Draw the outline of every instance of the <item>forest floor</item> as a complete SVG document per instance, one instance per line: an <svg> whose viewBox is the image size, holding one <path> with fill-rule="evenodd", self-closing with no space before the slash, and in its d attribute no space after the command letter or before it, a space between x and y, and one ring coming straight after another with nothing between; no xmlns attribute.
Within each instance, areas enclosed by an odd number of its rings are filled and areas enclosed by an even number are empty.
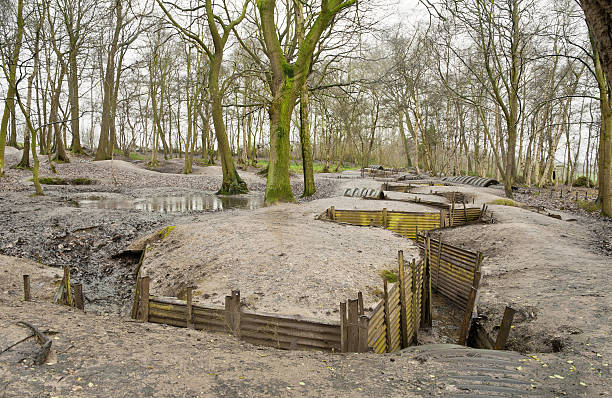
<svg viewBox="0 0 612 398"><path fill-rule="evenodd" d="M124 317L131 302L137 258L123 251L131 243L166 226L176 226L166 238L154 244L142 271L151 273L153 293L177 296L187 284L195 284L201 293L196 299L211 305L237 287L251 309L304 314L311 317L335 319L338 302L354 296L359 289L366 293L366 304L375 302L372 286L381 285L379 271L395 267L397 250L402 248L408 257L419 255L411 242L379 228L343 226L314 219L332 204L339 209L364 209L425 210L408 203L364 200L340 197L346 187L380 187L374 180L317 177L318 195L306 203L257 209L216 212L185 211L178 213L150 212L128 209L97 209L77 206L80 200L90 198L132 199L155 196L178 196L213 190L220 184L220 169L196 166L193 175L180 175L180 161L168 161L162 174L125 161L101 162L75 159L69 164L56 165L61 178L87 177L95 180L95 185L46 185L44 197L33 197L29 172L9 169L0 183L0 276L0 350L28 335L25 329L14 324L22 319L52 332L54 348L47 365L32 366L36 344L30 340L0 355L0 397L36 396L260 396L264 395L333 396L401 395L406 396L455 396L460 383L448 376L464 365L422 355L415 348L392 354L334 354L278 350L254 346L225 335L133 322ZM612 359L612 302L609 242L612 228L610 221L576 212L559 212L561 220L517 207L489 205L497 222L444 230L444 241L485 253L478 313L489 317L487 325L491 332L507 304L518 310L510 337L510 348L528 355L512 357L518 366L504 370L534 384L536 396L608 396L612 380L609 364ZM65 265L70 265L74 279L84 284L87 313L47 303ZM473 193L476 206L504 196L500 188L436 187ZM22 302L21 274L31 274L34 302ZM262 191L266 181L251 171L240 173L253 191ZM7 150L8 165L17 162L20 152ZM291 181L297 198L301 192L300 176ZM52 175L43 158L40 174ZM428 199L429 187L421 189Z"/></svg>

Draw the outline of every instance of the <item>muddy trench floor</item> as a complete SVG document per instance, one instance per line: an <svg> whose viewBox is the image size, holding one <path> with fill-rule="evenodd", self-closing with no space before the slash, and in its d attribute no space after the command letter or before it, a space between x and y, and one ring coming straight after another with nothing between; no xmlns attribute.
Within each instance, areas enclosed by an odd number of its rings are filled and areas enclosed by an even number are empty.
<svg viewBox="0 0 612 398"><path fill-rule="evenodd" d="M0 237L0 254L31 259L52 267L56 267L59 276L64 266L70 266L73 281L82 283L85 294L85 303L88 309L101 313L117 313L125 315L131 303L135 277L134 273L139 259L137 254L116 255L133 240L142 235L166 226L192 222L197 215L193 213L170 213L166 214L134 210L115 210L78 208L73 196L87 196L87 189L71 187L53 187L45 186L46 195L42 197L32 197L22 192L3 192L0 198L0 224L5 226ZM90 196L122 194L121 189L107 190L95 187ZM130 190L129 194L147 196L147 190ZM177 195L177 189L168 190L168 194Z"/></svg>

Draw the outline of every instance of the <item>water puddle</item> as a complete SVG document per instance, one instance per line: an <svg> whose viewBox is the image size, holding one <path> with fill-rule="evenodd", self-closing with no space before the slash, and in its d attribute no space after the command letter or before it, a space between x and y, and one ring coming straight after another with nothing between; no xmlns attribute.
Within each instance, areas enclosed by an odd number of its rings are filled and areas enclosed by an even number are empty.
<svg viewBox="0 0 612 398"><path fill-rule="evenodd" d="M77 201L78 205L83 208L106 209L134 209L142 211L164 213L182 213L192 211L220 211L230 209L246 209L251 210L263 207L264 199L263 194L255 194L235 196L218 196L214 194L189 194L181 196L164 196L135 199L131 200L127 199L85 199Z"/></svg>

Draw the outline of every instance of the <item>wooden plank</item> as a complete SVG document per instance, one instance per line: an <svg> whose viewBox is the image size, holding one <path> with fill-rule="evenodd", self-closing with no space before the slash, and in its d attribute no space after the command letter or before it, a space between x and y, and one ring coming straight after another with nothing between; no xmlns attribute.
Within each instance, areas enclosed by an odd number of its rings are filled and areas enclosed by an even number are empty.
<svg viewBox="0 0 612 398"><path fill-rule="evenodd" d="M384 279L384 287L383 296L384 308L385 318L386 340L386 346L389 347L391 346L390 341L390 336L391 332L390 327L391 327L390 322L390 314L389 301L388 288L388 284L386 279Z"/></svg>
<svg viewBox="0 0 612 398"><path fill-rule="evenodd" d="M320 350L322 349L330 351L339 351L339 346L318 341L313 341L305 339L280 337L277 339L272 339L248 332L243 336L241 336L241 339L250 343L259 345L270 346L281 349L316 350Z"/></svg>
<svg viewBox="0 0 612 398"><path fill-rule="evenodd" d="M340 302L341 334L341 352L348 352L348 343L347 339L348 335L347 312L346 302Z"/></svg>
<svg viewBox="0 0 612 398"><path fill-rule="evenodd" d="M150 277L142 277L140 281L140 298L139 311L140 315L139 320L143 322L148 322L149 316L149 295Z"/></svg>
<svg viewBox="0 0 612 398"><path fill-rule="evenodd" d="M472 287L466 308L464 319L462 325L458 342L459 345L465 345L467 340L467 335L468 335L475 303L477 288ZM477 272L474 281L474 285L478 287L480 276Z"/></svg>
<svg viewBox="0 0 612 398"><path fill-rule="evenodd" d="M360 315L358 321L359 335L358 352L364 353L369 351L368 346L368 331L369 321L368 317L364 315Z"/></svg>
<svg viewBox="0 0 612 398"><path fill-rule="evenodd" d="M178 312L158 309L151 307L149 309L149 316L154 316L156 317L172 319L180 321L185 321L185 314L182 312Z"/></svg>
<svg viewBox="0 0 612 398"><path fill-rule="evenodd" d="M505 349L506 344L509 334L514 315L515 315L516 311L510 307L506 306L503 317L497 337L494 348L497 350L501 350Z"/></svg>
<svg viewBox="0 0 612 398"><path fill-rule="evenodd" d="M199 315L194 314L193 321L194 325L197 329L197 324L204 325L208 325L220 327L224 329L225 330L229 331L230 329L229 325L226 322L224 318L216 318L197 316Z"/></svg>
<svg viewBox="0 0 612 398"><path fill-rule="evenodd" d="M413 325L412 330L413 344L417 344L418 333L417 320L419 316L418 311L419 306L420 308L420 303L418 303L418 295L416 290L417 276L417 272L416 262L414 258L411 264L412 283L411 284L411 293L412 298L411 309L412 318L411 323Z"/></svg>
<svg viewBox="0 0 612 398"><path fill-rule="evenodd" d="M358 323L359 311L359 307L358 300L354 299L348 299L347 312L347 352L358 352L359 346L359 327Z"/></svg>
<svg viewBox="0 0 612 398"><path fill-rule="evenodd" d="M281 322L291 323L310 324L314 326L321 327L327 326L332 327L340 327L340 322L319 320L298 315L290 315L270 313L256 312L252 312L242 311L241 314L242 317L254 318L258 318L264 320L273 320Z"/></svg>
<svg viewBox="0 0 612 398"><path fill-rule="evenodd" d="M241 322L241 333L258 333L262 335L296 337L307 339L325 341L330 341L341 345L341 337L340 332L338 329L333 333L324 333L300 330L299 328L292 328L280 327L273 325L268 325L268 327L263 327L259 324L255 324L247 322Z"/></svg>
<svg viewBox="0 0 612 398"><path fill-rule="evenodd" d="M403 256L403 251L399 250L398 253L399 285L400 299L400 320L401 342L401 347L404 348L408 347L409 344L408 339L408 329L407 310L406 287L406 277L405 266Z"/></svg>
<svg viewBox="0 0 612 398"><path fill-rule="evenodd" d="M316 324L309 322L288 321L282 318L264 317L260 317L260 316L243 312L241 315L241 322L247 322L251 324L258 324L263 326L268 325L274 325L279 327L292 328L308 331L322 333L335 333L341 329L341 325Z"/></svg>
<svg viewBox="0 0 612 398"><path fill-rule="evenodd" d="M80 283L74 283L73 286L73 293L74 307L79 309L84 310L84 298L82 288L82 284Z"/></svg>
<svg viewBox="0 0 612 398"><path fill-rule="evenodd" d="M187 309L186 314L186 319L187 327L189 328L193 328L193 304L192 299L193 293L193 289L192 287L188 287L186 293L186 305Z"/></svg>
<svg viewBox="0 0 612 398"><path fill-rule="evenodd" d="M155 315L151 315L149 318L148 322L153 323L164 324L182 328L186 327L184 319L176 320L178 319L164 317Z"/></svg>

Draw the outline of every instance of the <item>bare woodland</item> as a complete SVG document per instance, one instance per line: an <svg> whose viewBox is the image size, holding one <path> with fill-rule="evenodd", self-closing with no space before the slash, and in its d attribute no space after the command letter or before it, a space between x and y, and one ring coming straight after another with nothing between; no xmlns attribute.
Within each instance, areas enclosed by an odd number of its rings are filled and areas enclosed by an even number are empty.
<svg viewBox="0 0 612 398"><path fill-rule="evenodd" d="M69 162L71 154L88 153L98 161L138 152L154 167L162 158L183 157L185 173L190 173L194 159L203 164L221 164L224 175L220 193L243 193L249 191L238 170L266 158L266 203L295 200L289 188L290 162L303 163L305 197L314 194L313 163L323 163L323 171L338 170L342 165L408 167L434 175L480 175L503 180L507 197L511 197L513 184L543 186L560 182L570 185L579 175L598 185L603 214L612 215L610 193L612 112L609 97L609 25L598 1L583 1L586 14L574 0L545 4L531 0L517 0L495 3L480 0L427 2L430 17L428 23L389 22L383 3L331 0L318 2L272 1L204 2L49 0L27 3L2 2L3 111L0 135L0 174L5 168L4 145L23 147L32 153L33 166L25 154L18 167L36 167L38 154L59 162Z"/></svg>

